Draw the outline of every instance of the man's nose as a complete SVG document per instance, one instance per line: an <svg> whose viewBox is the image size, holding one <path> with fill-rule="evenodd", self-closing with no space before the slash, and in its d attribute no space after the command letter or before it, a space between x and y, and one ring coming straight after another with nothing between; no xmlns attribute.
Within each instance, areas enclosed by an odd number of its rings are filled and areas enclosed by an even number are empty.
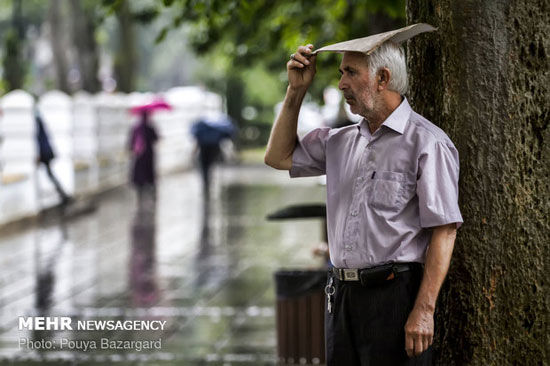
<svg viewBox="0 0 550 366"><path fill-rule="evenodd" d="M344 90L346 87L347 89L347 87L344 81L344 77L342 76L339 81L338 86L338 87L340 90Z"/></svg>

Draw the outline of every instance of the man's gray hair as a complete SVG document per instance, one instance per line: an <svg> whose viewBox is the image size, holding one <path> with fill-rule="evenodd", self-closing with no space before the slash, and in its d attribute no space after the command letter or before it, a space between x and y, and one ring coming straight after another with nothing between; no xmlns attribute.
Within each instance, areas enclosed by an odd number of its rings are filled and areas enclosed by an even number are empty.
<svg viewBox="0 0 550 366"><path fill-rule="evenodd" d="M371 77L374 77L377 71L384 67L389 69L391 73L390 81L388 85L388 90L396 91L401 95L405 95L407 91L408 87L405 54L403 48L398 44L391 42L385 42L380 46L371 54L367 56L367 60Z"/></svg>

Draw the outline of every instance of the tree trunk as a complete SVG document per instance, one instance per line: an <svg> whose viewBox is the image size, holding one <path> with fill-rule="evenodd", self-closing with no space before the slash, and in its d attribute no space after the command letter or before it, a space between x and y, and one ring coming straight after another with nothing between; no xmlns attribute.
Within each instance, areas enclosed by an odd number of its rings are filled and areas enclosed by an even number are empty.
<svg viewBox="0 0 550 366"><path fill-rule="evenodd" d="M71 92L68 80L68 69L67 50L63 41L65 34L63 24L63 17L61 7L62 6L60 0L53 0L50 2L49 17L49 21L51 32L51 43L53 51L57 84L57 88L67 94Z"/></svg>
<svg viewBox="0 0 550 366"><path fill-rule="evenodd" d="M125 0L121 0L116 10L116 14L119 24L119 31L120 35L118 51L115 60L115 71L117 83L117 90L128 93L134 91L135 84L136 62L137 58L136 53L135 40L134 23L130 9L129 2Z"/></svg>
<svg viewBox="0 0 550 366"><path fill-rule="evenodd" d="M240 129L244 127L242 112L245 105L245 95L243 79L241 75L236 71L233 72L237 75L229 75L226 83L227 113L235 123L237 128ZM239 133L236 140L236 148L240 149L242 142Z"/></svg>
<svg viewBox="0 0 550 366"><path fill-rule="evenodd" d="M72 15L73 43L77 51L77 58L81 79L81 85L82 89L92 93L98 92L101 88L98 76L99 61L98 58L97 45L95 39L95 31L96 21L93 11L89 9L84 9L81 0L71 0L70 2Z"/></svg>
<svg viewBox="0 0 550 366"><path fill-rule="evenodd" d="M229 76L227 79L226 87L227 107L227 113L234 121L239 127L242 126L242 110L244 107L244 85L241 77Z"/></svg>
<svg viewBox="0 0 550 366"><path fill-rule="evenodd" d="M408 59L410 74L410 100L414 109L444 129L459 149L461 164L460 189L460 205L465 222L459 231L450 271L438 302L436 352L439 365L541 365L548 361L549 337L548 327L549 302L547 294L549 245L550 139L548 125L550 107L549 36L550 32L549 7L545 0L526 2L512 1L440 0L408 1L407 5L407 23L427 22L439 28L437 32L418 36L408 43Z"/></svg>
<svg viewBox="0 0 550 366"><path fill-rule="evenodd" d="M4 36L5 52L3 63L4 70L3 74L7 90L21 89L23 88L24 80L26 74L27 64L24 60L25 34L24 24L22 18L22 4L21 0L13 0L12 7L12 27L8 30Z"/></svg>

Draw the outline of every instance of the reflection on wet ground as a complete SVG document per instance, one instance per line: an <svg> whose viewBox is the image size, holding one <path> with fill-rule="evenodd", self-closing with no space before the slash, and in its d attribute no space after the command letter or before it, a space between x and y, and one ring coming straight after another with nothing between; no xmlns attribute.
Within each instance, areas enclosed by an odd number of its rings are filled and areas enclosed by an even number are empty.
<svg viewBox="0 0 550 366"><path fill-rule="evenodd" d="M273 273L279 268L316 267L322 264L311 256L311 250L321 239L320 220L304 220L272 223L265 220L267 214L287 204L323 202L324 188L312 180L288 180L288 173L276 172L260 166L226 167L217 172L211 202L206 206L202 203L199 177L193 171L164 177L155 196L150 195L138 204L131 189L121 188L104 195L98 200L96 212L64 220L54 212L35 227L0 236L0 364L29 365L34 364L133 365L272 365L276 363L275 300ZM80 320L143 320L164 322L164 329L135 331L117 330L18 330L18 316L70 316L73 325ZM134 343L130 349L101 349L101 338L124 341L149 341L153 348L137 351ZM97 349L83 349L96 341ZM49 350L45 344L48 340L53 345Z"/></svg>

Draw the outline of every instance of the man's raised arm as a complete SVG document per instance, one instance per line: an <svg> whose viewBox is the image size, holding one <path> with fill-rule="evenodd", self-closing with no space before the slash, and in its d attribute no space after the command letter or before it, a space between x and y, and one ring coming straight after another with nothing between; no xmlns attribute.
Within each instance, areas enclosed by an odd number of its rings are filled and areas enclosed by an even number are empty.
<svg viewBox="0 0 550 366"><path fill-rule="evenodd" d="M297 127L298 117L302 102L309 86L313 80L316 71L315 62L315 56L311 56L313 45L300 46L287 63L287 71L289 83L284 101L283 106L273 126L268 143L264 159L266 164L276 169L285 170L290 170L292 166L292 157L297 138Z"/></svg>

